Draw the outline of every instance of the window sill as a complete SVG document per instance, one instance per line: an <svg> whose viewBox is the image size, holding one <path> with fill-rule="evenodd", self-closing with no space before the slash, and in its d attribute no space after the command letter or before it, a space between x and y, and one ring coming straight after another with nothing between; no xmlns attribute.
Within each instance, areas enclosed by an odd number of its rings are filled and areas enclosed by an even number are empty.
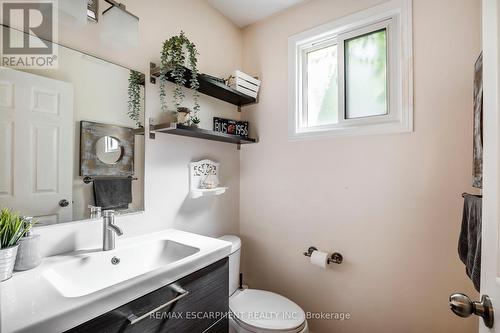
<svg viewBox="0 0 500 333"><path fill-rule="evenodd" d="M289 141L309 140L318 139L323 139L339 137L360 136L376 135L409 133L413 132L413 125L410 123L406 124L396 123L369 124L371 125L346 127L313 129L293 130L289 132Z"/></svg>

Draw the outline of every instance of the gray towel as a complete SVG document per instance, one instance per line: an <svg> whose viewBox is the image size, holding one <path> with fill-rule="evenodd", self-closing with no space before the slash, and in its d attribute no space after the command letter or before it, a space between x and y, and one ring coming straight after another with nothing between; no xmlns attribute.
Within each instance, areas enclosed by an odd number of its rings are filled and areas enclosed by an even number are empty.
<svg viewBox="0 0 500 333"><path fill-rule="evenodd" d="M480 289L481 252L482 201L482 198L478 196L468 194L464 194L464 203L462 223L458 246L459 257L466 267L466 273L473 283L475 288L479 293Z"/></svg>
<svg viewBox="0 0 500 333"><path fill-rule="evenodd" d="M95 205L102 208L102 210L119 209L127 209L129 204L132 202L132 178L126 178L122 179L94 179L93 183L95 200Z"/></svg>

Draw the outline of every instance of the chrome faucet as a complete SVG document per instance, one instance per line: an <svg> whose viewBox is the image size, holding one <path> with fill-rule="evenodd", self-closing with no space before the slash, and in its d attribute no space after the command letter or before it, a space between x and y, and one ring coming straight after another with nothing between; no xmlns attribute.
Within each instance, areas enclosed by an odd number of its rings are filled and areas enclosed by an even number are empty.
<svg viewBox="0 0 500 333"><path fill-rule="evenodd" d="M112 210L107 210L103 212L103 251L109 251L115 249L115 232L119 236L123 235L122 231L119 227L114 224L114 216L115 212Z"/></svg>

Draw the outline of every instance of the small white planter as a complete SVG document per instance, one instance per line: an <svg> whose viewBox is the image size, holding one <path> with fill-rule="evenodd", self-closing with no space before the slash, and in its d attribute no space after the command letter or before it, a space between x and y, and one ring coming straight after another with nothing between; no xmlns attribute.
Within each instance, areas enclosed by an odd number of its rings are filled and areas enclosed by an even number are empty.
<svg viewBox="0 0 500 333"><path fill-rule="evenodd" d="M35 268L41 263L40 248L40 234L34 234L29 236L21 237L19 241L19 245L15 262L14 271L23 271Z"/></svg>
<svg viewBox="0 0 500 333"><path fill-rule="evenodd" d="M4 281L10 279L12 276L14 266L16 258L19 245L16 245L11 247L0 250L0 281Z"/></svg>

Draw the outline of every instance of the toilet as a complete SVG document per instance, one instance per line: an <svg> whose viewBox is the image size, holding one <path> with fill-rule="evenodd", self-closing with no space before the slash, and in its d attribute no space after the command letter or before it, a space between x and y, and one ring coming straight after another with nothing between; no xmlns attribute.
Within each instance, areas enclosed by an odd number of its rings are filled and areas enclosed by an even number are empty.
<svg viewBox="0 0 500 333"><path fill-rule="evenodd" d="M232 243L231 253L229 257L229 306L231 314L229 333L309 333L308 325L306 319L304 311L295 303L288 299L278 294L267 291L251 289L239 289L240 258L241 248L241 240L236 236L227 235L219 238Z"/></svg>

